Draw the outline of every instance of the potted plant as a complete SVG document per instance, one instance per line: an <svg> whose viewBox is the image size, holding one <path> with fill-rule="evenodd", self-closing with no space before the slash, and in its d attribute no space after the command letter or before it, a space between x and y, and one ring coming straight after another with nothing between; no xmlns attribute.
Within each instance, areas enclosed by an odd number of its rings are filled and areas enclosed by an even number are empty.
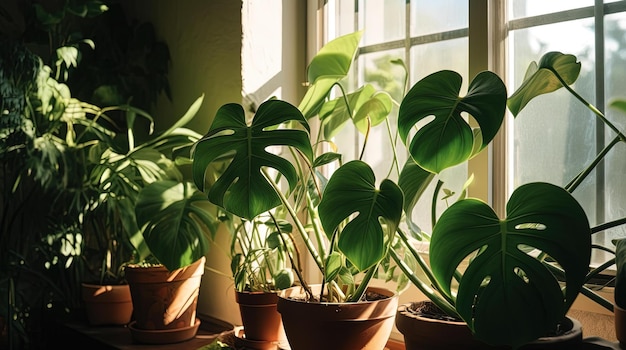
<svg viewBox="0 0 626 350"><path fill-rule="evenodd" d="M294 273L288 265L288 250L293 252L293 246L279 238L280 232L290 232L289 224L284 221L273 221L271 217L264 215L260 215L250 221L240 219L232 215L224 214L229 219L224 222L230 227L229 231L233 233L231 247L231 267L235 288L235 299L239 307L242 324L242 328L236 330L237 335L236 339L244 346L249 342L255 342L247 345L257 347L264 343L269 347L284 344L286 340L280 315L277 310L278 291L291 287L294 281Z"/></svg>
<svg viewBox="0 0 626 350"><path fill-rule="evenodd" d="M280 291L277 308L281 315L290 347L300 349L328 347L328 339L333 339L332 346L338 349L383 349L391 330L397 302L397 292L368 287L369 282L388 253L392 238L401 216L402 194L398 186L386 180L376 187L373 172L365 162L356 160L343 163L337 153L325 151L323 146L332 144L322 139L324 134L331 135L348 120L352 120L366 134L369 121L379 125L389 113L392 103L388 94L377 92L369 85L330 101L326 101L332 88L347 74L362 33L357 32L334 40L326 45L315 57L308 68L310 87L299 107L278 99L271 99L261 104L250 122L246 121L244 109L240 104L226 104L219 109L207 134L196 144L193 154L193 174L196 185L207 194L210 201L233 215L249 222L262 215L269 216L282 242L296 246L292 238L295 234L306 246L308 257L296 251L287 255L300 285ZM207 169L225 154L232 155L232 160L213 184L207 185ZM312 285L303 278L301 261L310 257L322 276L320 283ZM325 179L318 170L331 163L340 165L330 179ZM310 118L319 120L319 139L311 139ZM349 321L315 318L324 314L348 316ZM363 333L355 335L343 333L352 327ZM346 220L358 211L363 214L351 220ZM268 152L271 147L281 149L281 153ZM294 304L305 309L290 311ZM298 328L309 334L297 334ZM290 225L279 224L284 218ZM321 324L323 331L315 330Z"/></svg>
<svg viewBox="0 0 626 350"><path fill-rule="evenodd" d="M141 190L157 181L182 181L182 174L173 160L166 156L170 149L184 146L185 142L191 144L198 137L188 130L181 127L193 117L195 110L191 110L179 122L171 128L140 143L135 134L136 116L144 116L152 125L152 118L142 110L129 106L99 108L93 107L98 118L105 118L108 111L125 112L126 128L121 132L117 132L120 128L110 127L106 136L95 138L88 149L89 154L88 171L81 196L89 200L83 204L84 216L83 224L85 235L85 257L94 261L87 265L96 267L91 282L86 275L82 288L88 318L91 324L129 324L132 313L131 293L125 278L125 268L127 264L143 262L153 254L148 247L138 225L135 210ZM126 306L124 316L116 317L113 311L117 307ZM193 107L197 109L202 100L201 97ZM117 295L121 296L122 300L109 300ZM109 118L104 124L115 125Z"/></svg>
<svg viewBox="0 0 626 350"><path fill-rule="evenodd" d="M185 159L189 160L189 148L200 137L196 133L183 127L196 113L202 102L202 96L193 103L185 114L170 128L130 150L129 154L142 155L139 159L125 159L124 164L135 164L140 166L133 171L134 175L146 179L142 186L137 186L136 199L125 214L137 230L132 232L138 235L136 242L145 242L146 254L134 263L127 263L124 267L124 276L130 287L135 319L129 326L133 338L139 342L155 344L177 342L194 337L200 324L196 316L196 304L208 246L208 239L214 232L217 221L206 199L191 182L185 180L177 164L185 164Z"/></svg>
<svg viewBox="0 0 626 350"><path fill-rule="evenodd" d="M407 235L400 232L405 249L416 264L410 267L397 252L393 252L394 259L411 280L444 314L457 320L457 327L467 337L471 347L500 346L530 348L550 348L550 338L543 337L562 326L575 331L565 332L565 342L582 342L580 323L565 316L574 300L581 291L606 307L607 302L584 287L589 278L612 264L612 260L594 270L589 268L591 249L591 234L616 225L619 221L590 228L585 212L571 194L615 142L609 147L601 152L591 166L580 173L575 180L563 187L545 183L531 183L520 186L511 196L507 205L507 218L500 218L487 204L475 199L461 197L436 219L431 236L421 232L430 242L430 267L411 246ZM617 132L616 140L622 139L621 133L611 125L597 109L585 101L569 87L578 77L580 65L574 56L551 52L542 57L539 64L532 63L521 87L508 98L501 94L488 104L502 106L505 102L513 114L517 115L532 98L564 87ZM429 106L450 106L446 88L449 84L449 79L439 79L429 84L428 102L420 107L422 112L405 113L401 106L399 121L435 114L437 121L439 108L428 110ZM485 116L472 93L484 91L471 85L467 97L459 98L460 110L468 111L477 120L484 136L486 130L497 131L499 123L487 124ZM420 167L435 173L444 168L430 166L445 164L450 158L436 149L427 151L422 154L411 154ZM414 305L403 305L397 318L398 328L404 330L416 316L410 312ZM408 348L421 348L423 339L414 339L408 331L404 336ZM405 101L410 100L412 93L425 98L425 91L415 87L407 95ZM422 129L417 131L416 138L428 132ZM437 163L428 162L436 158ZM456 135L452 139L461 139Z"/></svg>

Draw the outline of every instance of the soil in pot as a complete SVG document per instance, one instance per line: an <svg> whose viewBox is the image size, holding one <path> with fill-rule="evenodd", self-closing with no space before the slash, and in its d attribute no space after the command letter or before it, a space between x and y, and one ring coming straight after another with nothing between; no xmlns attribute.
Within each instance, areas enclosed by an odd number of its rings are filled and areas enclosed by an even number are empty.
<svg viewBox="0 0 626 350"><path fill-rule="evenodd" d="M343 303L309 302L304 300L304 290L300 287L293 287L280 292L277 306L282 318L286 334L292 349L303 350L335 349L340 350L383 350L393 327L398 297L396 293L385 289L372 287L368 289L368 295L372 300L354 303ZM311 286L313 293L319 295L320 285Z"/></svg>
<svg viewBox="0 0 626 350"><path fill-rule="evenodd" d="M82 283L81 288L82 298L84 303L87 319L90 325L126 325L131 321L133 310L130 288L127 284L115 285L101 285Z"/></svg>

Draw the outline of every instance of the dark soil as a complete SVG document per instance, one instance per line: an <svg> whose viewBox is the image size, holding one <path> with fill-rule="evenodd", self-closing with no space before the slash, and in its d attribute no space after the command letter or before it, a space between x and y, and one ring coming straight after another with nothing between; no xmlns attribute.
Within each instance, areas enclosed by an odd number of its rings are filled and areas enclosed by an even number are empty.
<svg viewBox="0 0 626 350"><path fill-rule="evenodd" d="M459 318L448 315L433 303L431 302L413 302L406 310L416 315L428 318L448 321L455 322L463 322L463 320Z"/></svg>
<svg viewBox="0 0 626 350"><path fill-rule="evenodd" d="M381 300L389 298L389 296L387 295L382 294L370 291L366 291L362 300L363 301L372 301ZM319 295L315 295L313 298L309 298L305 295L299 295L297 296L290 296L289 299L298 301L315 302L319 302L319 298L318 300ZM323 302L327 302L326 298L324 298Z"/></svg>

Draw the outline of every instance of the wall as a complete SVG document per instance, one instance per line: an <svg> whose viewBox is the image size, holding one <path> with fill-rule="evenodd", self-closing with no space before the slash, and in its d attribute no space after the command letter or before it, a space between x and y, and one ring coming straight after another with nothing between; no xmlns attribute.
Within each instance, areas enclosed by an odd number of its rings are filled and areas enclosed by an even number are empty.
<svg viewBox="0 0 626 350"><path fill-rule="evenodd" d="M130 16L154 23L157 37L165 41L169 47L171 58L171 65L169 73L172 95L172 102L164 95L160 97L153 112L158 128L164 129L176 121L201 94L205 95L203 104L195 118L188 126L203 135L207 130L216 111L223 104L233 102L241 102L242 77L241 66L241 40L242 36L241 19L242 2L237 0L196 0L174 1L128 0L124 2Z"/></svg>
<svg viewBox="0 0 626 350"><path fill-rule="evenodd" d="M191 0L179 1L129 0L126 4L128 12L138 19L153 22L157 36L168 44L173 63L169 75L173 99L169 101L166 96L161 96L153 113L159 127L166 128L183 114L189 106L200 94L205 94L204 103L190 127L200 133L206 133L218 108L225 103L242 103L247 107L258 104L274 96L297 105L305 91L303 85L306 75L306 5L305 1L281 0ZM238 307L235 300L228 255L230 236L227 230L223 229L218 232L216 240L207 256L207 268L203 278L197 312L234 324L241 324Z"/></svg>

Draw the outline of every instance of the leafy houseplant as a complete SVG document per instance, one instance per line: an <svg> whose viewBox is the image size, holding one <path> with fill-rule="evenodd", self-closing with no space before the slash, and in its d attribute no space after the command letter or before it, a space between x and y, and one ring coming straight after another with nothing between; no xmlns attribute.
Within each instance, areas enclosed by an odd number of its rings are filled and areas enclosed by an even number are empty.
<svg viewBox="0 0 626 350"><path fill-rule="evenodd" d="M268 215L279 240L286 246L293 245L291 228L304 243L314 262L323 275L322 283L314 290L302 277L301 257L298 251L288 254L293 270L311 303L329 302L342 304L346 301L356 302L364 300L369 281L387 255L392 237L401 215L402 195L398 187L390 181L383 181L380 190L376 187L373 173L366 163L356 160L343 164L328 182L317 172L323 166L339 160L339 155L332 152L319 153L325 141L311 139L309 118L326 118L319 124L321 132L332 133L346 121L355 118L360 127L367 130L368 114L379 116L377 123L381 123L390 110L392 102L387 93L376 93L370 85L342 97L323 104L331 89L347 74L362 33L355 33L337 39L327 44L311 62L307 73L312 84L299 107L280 100L269 100L261 104L250 122L246 121L243 107L237 104L226 104L219 109L207 134L196 144L193 154L193 177L198 188L207 192L209 200L229 213L246 221L252 221L260 215ZM213 184L206 185L207 170L212 163L229 154L233 159ZM384 343L391 329L397 298L392 292L383 297L391 302L391 313L382 317ZM365 213L346 225L342 222L355 211L342 211L343 201L359 204L358 210ZM289 326L284 324L291 345L298 348L315 347L314 343L303 345L293 344L289 332ZM283 150L284 154L275 154L268 150L275 146Z"/></svg>
<svg viewBox="0 0 626 350"><path fill-rule="evenodd" d="M506 219L501 219L485 203L463 196L438 217L433 206L434 226L432 236L421 230L410 219L414 205L436 175L473 157L490 143L500 129L507 106L515 115L535 96L572 84L576 80L580 67L573 56L553 52L544 56L538 65L531 65L524 84L509 99L502 80L491 72L482 72L471 81L466 96L460 97L461 77L456 72L442 71L431 74L414 85L401 101L398 118L398 132L411 157L399 175L398 184L384 179L377 189L370 166L359 160L343 162L335 152L316 154L325 144L334 144L323 136L334 135L335 129L349 119L365 133L387 114L385 94L373 93L365 96L366 88L326 102L329 91L347 72L334 68L346 66L336 62L350 62L352 55L333 56L321 51L309 67L310 90L297 108L283 101L269 100L261 105L251 122L246 122L242 107L233 104L224 106L218 112L211 128L194 150L194 180L200 189L205 189L205 173L211 162L229 151L234 155L229 167L208 190L208 199L231 213L249 220L269 210L273 216L287 214L322 274L321 292L313 293L304 279L300 283L308 298L316 300L360 301L369 280L389 255L408 278L444 312L465 321L475 338L490 344L519 347L555 329L581 290L588 295L583 285L596 271L589 272L592 230L582 208L570 193L576 186L576 181L564 188L546 183L530 183L519 187L509 200ZM413 237L431 241L430 267L410 245ZM336 161L340 164L327 182L315 170ZM289 146L289 157L281 157L268 151L269 146ZM309 125L319 125L318 139L309 139ZM409 234L399 227L403 209L408 222ZM474 129L462 118L465 112L479 124ZM307 215L306 226L299 221L301 212ZM325 59L338 59L331 64L317 65ZM468 267L459 271L459 264L468 260ZM442 186L440 182L435 191L437 197ZM581 181L587 172L582 172L577 181ZM297 262L293 265L297 275L299 271Z"/></svg>
<svg viewBox="0 0 626 350"><path fill-rule="evenodd" d="M545 183L524 184L514 191L507 205L507 218L501 219L484 203L475 199L461 199L444 211L435 223L430 241L430 269L409 244L405 248L420 266L412 269L402 262L399 255L393 256L414 284L448 315L460 317L466 322L475 338L490 344L519 347L554 330L563 319L576 297L581 291L609 309L613 306L583 285L613 263L612 259L594 270L589 267L592 234L623 223L619 220L590 228L585 212L571 194L616 143L624 140L623 136L598 110L583 99L569 87L578 77L580 65L574 56L551 51L544 55L538 64L532 63L520 88L507 99L501 96L496 100L506 104L515 116L535 97L564 87L618 134L612 143L598 154L597 158L571 182L563 187ZM430 91L429 98L434 100L433 95L444 97L443 88L448 83L442 80L437 85L442 87L437 94ZM482 130L480 109L466 109L477 119ZM458 268L466 260L468 267ZM404 118L401 106L399 121ZM406 235L402 235L404 242L409 243ZM417 164L424 164L414 156ZM459 100L461 106L467 97ZM607 247L595 247L606 251Z"/></svg>
<svg viewBox="0 0 626 350"><path fill-rule="evenodd" d="M189 148L199 139L199 135L183 126L194 117L204 98L200 97L191 106L185 114L170 128L136 148L137 153L147 153L152 161L145 161L143 165L150 165L140 174L152 176L152 181L139 188L130 217L136 219L137 232L144 240L149 253L149 260L142 259L139 264L127 264L124 269L126 279L130 286L136 320L129 327L135 340L147 343L177 342L194 337L200 323L195 317L195 312L201 277L204 272L205 255L208 250L208 238L214 234L217 221L205 197L191 182L184 179L176 164L189 163ZM167 176L161 176L160 166L165 166ZM171 337L162 337L163 330L168 330Z"/></svg>

